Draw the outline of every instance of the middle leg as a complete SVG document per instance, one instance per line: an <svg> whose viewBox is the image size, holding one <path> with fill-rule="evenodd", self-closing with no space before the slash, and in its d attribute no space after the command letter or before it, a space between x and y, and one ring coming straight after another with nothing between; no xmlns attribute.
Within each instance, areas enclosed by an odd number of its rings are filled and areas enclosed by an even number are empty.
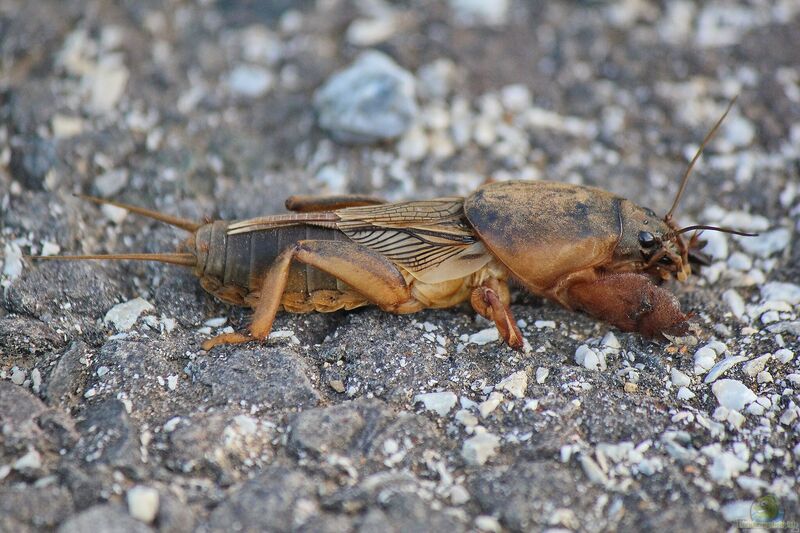
<svg viewBox="0 0 800 533"><path fill-rule="evenodd" d="M523 337L515 321L512 313L508 305L509 293L507 285L491 277L480 286L473 290L470 300L474 310L489 320L494 321L500 335L511 348L519 351L523 346Z"/></svg>

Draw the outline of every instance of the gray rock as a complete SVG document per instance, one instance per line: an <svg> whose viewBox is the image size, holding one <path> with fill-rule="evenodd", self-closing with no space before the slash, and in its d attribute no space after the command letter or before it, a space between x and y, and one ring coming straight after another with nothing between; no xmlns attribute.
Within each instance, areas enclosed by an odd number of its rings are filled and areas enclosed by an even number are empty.
<svg viewBox="0 0 800 533"><path fill-rule="evenodd" d="M20 140L16 145L12 145L10 169L14 178L30 189L41 190L45 188L45 177L55 164L57 156L55 144L52 140L41 138L37 136L32 136Z"/></svg>
<svg viewBox="0 0 800 533"><path fill-rule="evenodd" d="M45 382L45 396L50 404L68 405L72 403L71 399L81 396L87 372L85 365L80 360L85 355L87 348L83 342L78 341L73 343L61 356Z"/></svg>
<svg viewBox="0 0 800 533"><path fill-rule="evenodd" d="M94 186L98 194L103 197L108 198L113 196L120 192L128 184L129 173L127 169L113 169L105 172L97 176L94 181Z"/></svg>
<svg viewBox="0 0 800 533"><path fill-rule="evenodd" d="M702 497L698 494L691 497L684 496L677 500L682 503L657 510L653 508L634 508L627 506L618 525L618 530L623 531L691 531L696 529L698 524L703 524L703 529L709 531L726 531L726 526L715 513L706 506L696 500Z"/></svg>
<svg viewBox="0 0 800 533"><path fill-rule="evenodd" d="M669 418L664 416L662 409L658 401L644 396L628 395L607 392L600 394L593 391L583 401L589 405L602 406L602 408L590 408L581 413L581 421L591 440L598 442L617 442L627 440L638 442L647 438L656 438L660 435L662 426L669 423ZM635 417L630 417L629 412L637 412ZM614 398L613 402L601 398Z"/></svg>
<svg viewBox="0 0 800 533"><path fill-rule="evenodd" d="M514 531L527 531L547 527L549 515L554 508L582 508L592 500L582 489L575 475L551 461L539 461L537 462L518 462L508 467L485 470L472 478L469 490L486 514L498 514L503 525ZM587 523L581 522L582 527L586 527Z"/></svg>
<svg viewBox="0 0 800 533"><path fill-rule="evenodd" d="M206 304L209 296L201 287L196 277L187 271L179 271L163 280L156 290L153 302L159 313L169 317L175 317L183 327L192 327L200 324L206 319Z"/></svg>
<svg viewBox="0 0 800 533"><path fill-rule="evenodd" d="M332 76L314 95L314 104L320 127L330 132L335 140L345 143L370 143L398 138L409 128L417 113L413 75L400 67L389 57L377 51L368 51L361 54L352 65Z"/></svg>
<svg viewBox="0 0 800 533"><path fill-rule="evenodd" d="M86 413L86 418L77 424L77 428L81 435L80 439L70 455L89 467L96 466L104 466L123 470L130 475L138 475L139 471L142 466L139 437L138 432L127 413L124 405L121 401L114 399L108 399L93 403Z"/></svg>
<svg viewBox="0 0 800 533"><path fill-rule="evenodd" d="M36 421L48 408L27 390L8 381L2 380L0 384L0 425L3 429L4 438L3 443L7 446L18 440L24 442L36 439L41 432Z"/></svg>
<svg viewBox="0 0 800 533"><path fill-rule="evenodd" d="M758 238L752 238L738 237L739 243L742 248L749 253L761 257L766 258L774 254L787 248L791 239L791 231L786 228L779 228L774 230L762 233Z"/></svg>
<svg viewBox="0 0 800 533"><path fill-rule="evenodd" d="M212 412L210 413L195 413L190 416L171 419L161 427L168 435L167 447L164 455L168 466L174 470L193 475L213 478L220 485L227 486L241 479L244 473L249 471L255 466L270 463L274 455L273 448L276 443L272 443L273 434L259 431L260 424L253 418L242 415L236 416L232 413Z"/></svg>
<svg viewBox="0 0 800 533"><path fill-rule="evenodd" d="M93 319L102 317L112 306L116 304L120 294L118 280L112 278L104 267L98 262L54 262L38 264L34 269L28 270L9 287L4 304L10 311L39 318L45 322L49 322L46 318L55 314L62 315L61 305L69 302L71 313L87 316Z"/></svg>
<svg viewBox="0 0 800 533"><path fill-rule="evenodd" d="M197 381L211 388L211 399L216 402L246 402L257 405L268 405L277 409L301 408L316 405L321 397L308 379L309 368L294 354L281 348L256 348L239 348L223 357L219 356L198 358L191 368L192 374Z"/></svg>
<svg viewBox="0 0 800 533"><path fill-rule="evenodd" d="M419 494L405 491L387 492L382 495L380 507L374 507L366 513L358 526L359 532L364 533L407 532L417 532L421 533L430 531L453 532L467 531L466 525L458 518L441 510L434 510L428 501Z"/></svg>
<svg viewBox="0 0 800 533"><path fill-rule="evenodd" d="M67 519L74 510L73 501L69 491L63 487L52 485L42 487L21 484L15 485L0 486L0 531L17 531L26 526L35 529L54 528Z"/></svg>
<svg viewBox="0 0 800 533"><path fill-rule="evenodd" d="M306 410L295 417L292 422L288 445L295 453L308 452L325 456L331 452L346 453L353 444L355 437L361 433L365 426L366 422L353 402L346 403L329 407Z"/></svg>
<svg viewBox="0 0 800 533"><path fill-rule="evenodd" d="M96 533L142 533L153 532L151 528L130 516L121 506L110 504L103 504L94 506L66 520L58 529L57 533L83 533L89 531Z"/></svg>
<svg viewBox="0 0 800 533"><path fill-rule="evenodd" d="M161 494L157 522L159 533L180 533L193 530L196 519L195 514L191 508L185 503L179 500L171 494Z"/></svg>
<svg viewBox="0 0 800 533"><path fill-rule="evenodd" d="M19 357L25 354L38 355L64 346L64 339L46 324L39 320L18 316L11 316L7 317L0 317L0 344L3 348L6 355L14 355Z"/></svg>
<svg viewBox="0 0 800 533"><path fill-rule="evenodd" d="M158 336L148 342L149 349L143 351L143 340L134 338L107 342L94 357L91 386L86 392L91 391L99 397L114 398L123 393L129 403L127 407L135 412L140 411L148 411L156 397L166 407L179 407L187 401L196 405L199 399L206 395L207 389L201 384L188 379L184 372L188 360L174 354L184 354L192 346L188 338L174 334ZM176 386L174 391L169 386L170 382Z"/></svg>
<svg viewBox="0 0 800 533"><path fill-rule="evenodd" d="M316 482L301 472L282 467L272 467L236 490L211 513L208 524L211 531L235 531L254 532L258 531L273 532L293 530L319 512L316 501Z"/></svg>

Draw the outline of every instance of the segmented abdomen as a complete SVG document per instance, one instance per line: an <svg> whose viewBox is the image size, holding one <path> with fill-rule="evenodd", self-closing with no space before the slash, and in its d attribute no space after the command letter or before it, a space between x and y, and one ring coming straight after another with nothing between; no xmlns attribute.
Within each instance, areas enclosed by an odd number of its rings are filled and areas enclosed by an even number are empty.
<svg viewBox="0 0 800 533"><path fill-rule="evenodd" d="M321 240L350 241L340 230L302 225L266 229L231 235L227 234L229 222L217 221L202 228L197 232L198 275L216 279L221 286L244 289L243 295L258 289L264 273L282 251L300 240ZM291 266L286 292L307 294L320 290L341 290L342 284L333 277L310 266L294 262ZM207 253L201 248L207 244Z"/></svg>

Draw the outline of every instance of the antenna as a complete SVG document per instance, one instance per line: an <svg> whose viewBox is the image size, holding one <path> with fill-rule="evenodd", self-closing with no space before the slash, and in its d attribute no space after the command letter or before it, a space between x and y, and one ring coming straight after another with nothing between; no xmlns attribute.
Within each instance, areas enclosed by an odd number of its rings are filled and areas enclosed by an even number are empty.
<svg viewBox="0 0 800 533"><path fill-rule="evenodd" d="M697 160L698 160L707 144L713 138L739 96L737 95L732 98L723 114L716 123L703 140L695 155L690 162L688 167L682 179L680 187L677 193L671 208L665 216L663 220L667 221L671 220L673 214L678 205L684 191L691 172Z"/></svg>

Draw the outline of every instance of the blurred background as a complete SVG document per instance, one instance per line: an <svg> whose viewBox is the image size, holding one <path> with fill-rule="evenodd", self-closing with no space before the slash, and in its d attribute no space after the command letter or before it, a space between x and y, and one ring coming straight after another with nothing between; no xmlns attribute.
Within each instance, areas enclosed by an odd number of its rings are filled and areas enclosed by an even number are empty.
<svg viewBox="0 0 800 533"><path fill-rule="evenodd" d="M4 192L90 193L168 207L186 201L183 208L226 217L256 215L281 208L282 198L293 193L376 193L391 199L469 192L488 179L550 179L602 186L665 212L690 153L733 96L741 97L691 185L683 208L691 212L713 198L725 208L745 203L771 219L778 215L778 195L797 174L798 119L798 2L714 2L625 0L620 2L420 1L399 2L330 0L290 2L212 1L182 2L31 1L0 1L1 182Z"/></svg>

